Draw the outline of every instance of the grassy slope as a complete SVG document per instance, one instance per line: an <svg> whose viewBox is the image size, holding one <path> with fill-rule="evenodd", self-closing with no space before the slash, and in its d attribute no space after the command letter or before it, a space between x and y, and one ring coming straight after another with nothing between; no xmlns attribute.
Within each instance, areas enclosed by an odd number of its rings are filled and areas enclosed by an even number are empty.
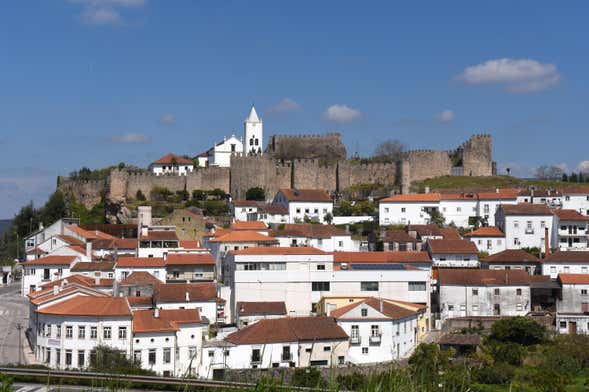
<svg viewBox="0 0 589 392"><path fill-rule="evenodd" d="M532 185L536 186L536 189L557 188L562 188L576 186L585 186L589 187L589 183L580 184L557 181L550 181L522 179L508 176L478 177L458 176L445 176L416 182L411 185L412 192L423 192L426 186L429 186L432 191L437 190L454 189L458 190L465 189L483 189L506 188L526 188Z"/></svg>

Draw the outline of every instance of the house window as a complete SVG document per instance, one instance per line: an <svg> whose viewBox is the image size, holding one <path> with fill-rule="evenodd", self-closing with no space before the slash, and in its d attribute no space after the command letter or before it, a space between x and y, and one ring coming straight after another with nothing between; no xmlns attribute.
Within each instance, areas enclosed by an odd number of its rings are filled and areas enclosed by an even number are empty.
<svg viewBox="0 0 589 392"><path fill-rule="evenodd" d="M300 214L301 210L300 208L296 208L296 213L299 214Z"/></svg>
<svg viewBox="0 0 589 392"><path fill-rule="evenodd" d="M378 337L380 335L379 326L377 325L371 325L371 336L374 337Z"/></svg>
<svg viewBox="0 0 589 392"><path fill-rule="evenodd" d="M588 290L586 289L581 289L581 295L585 296L588 295Z"/></svg>
<svg viewBox="0 0 589 392"><path fill-rule="evenodd" d="M319 264L316 266L317 270L325 270L325 265L323 264Z"/></svg>
<svg viewBox="0 0 589 392"><path fill-rule="evenodd" d="M104 327L103 330L103 338L106 339L111 339L112 334L112 330L111 327Z"/></svg>
<svg viewBox="0 0 589 392"><path fill-rule="evenodd" d="M406 208L404 207L402 207L401 210L402 213L405 213L406 212ZM388 212L388 208L386 209L387 211L385 212Z"/></svg>
<svg viewBox="0 0 589 392"><path fill-rule="evenodd" d="M478 296L478 289L472 289L472 295L474 296Z"/></svg>
<svg viewBox="0 0 589 392"><path fill-rule="evenodd" d="M494 295L496 296L500 295L500 290L499 288L495 288L494 291Z"/></svg>
<svg viewBox="0 0 589 392"><path fill-rule="evenodd" d="M319 209L317 208L315 208L314 211L315 214L318 214L319 213Z"/></svg>
<svg viewBox="0 0 589 392"><path fill-rule="evenodd" d="M361 309L361 313L362 317L366 317L368 316L368 312L366 308L362 308L364 309Z"/></svg>
<svg viewBox="0 0 589 392"><path fill-rule="evenodd" d="M449 311L453 311L454 309L454 305L450 304L448 304L448 309Z"/></svg>
<svg viewBox="0 0 589 392"><path fill-rule="evenodd" d="M389 208L386 208L384 209L385 213L389 213Z"/></svg>
<svg viewBox="0 0 589 392"><path fill-rule="evenodd" d="M551 274L555 274L556 272L556 268L555 266L551 266L550 269Z"/></svg>
<svg viewBox="0 0 589 392"><path fill-rule="evenodd" d="M82 368L85 367L85 351L78 351L78 368Z"/></svg>
<svg viewBox="0 0 589 392"><path fill-rule="evenodd" d="M479 309L479 308L478 304L473 304L472 306L472 310L474 311L478 311Z"/></svg>
<svg viewBox="0 0 589 392"><path fill-rule="evenodd" d="M125 327L119 327L118 332L118 337L123 340L127 338L127 328Z"/></svg>
<svg viewBox="0 0 589 392"><path fill-rule="evenodd" d="M312 282L312 291L330 291L330 282Z"/></svg>
<svg viewBox="0 0 589 392"><path fill-rule="evenodd" d="M521 296L522 294L522 289L518 289L520 288L516 289L516 294L517 296Z"/></svg>
<svg viewBox="0 0 589 392"><path fill-rule="evenodd" d="M60 324L57 324L56 327L56 338L60 338L61 336L61 329L62 329Z"/></svg>
<svg viewBox="0 0 589 392"><path fill-rule="evenodd" d="M567 322L565 321L560 321L559 325L561 329L562 328L566 328L567 326Z"/></svg>
<svg viewBox="0 0 589 392"><path fill-rule="evenodd" d="M97 339L97 327L93 327L95 326L91 327L90 332L90 338L93 339Z"/></svg>
<svg viewBox="0 0 589 392"><path fill-rule="evenodd" d="M377 282L361 282L361 291L378 291L379 289L379 283Z"/></svg>
<svg viewBox="0 0 589 392"><path fill-rule="evenodd" d="M79 326L78 329L78 339L85 339L85 330L86 332L85 326Z"/></svg>
<svg viewBox="0 0 589 392"><path fill-rule="evenodd" d="M338 244L338 245L340 248L343 247L343 241L339 241Z"/></svg>
<svg viewBox="0 0 589 392"><path fill-rule="evenodd" d="M514 245L517 245L515 246L519 245L519 239L518 238L514 238Z"/></svg>
<svg viewBox="0 0 589 392"><path fill-rule="evenodd" d="M331 346L324 346L323 349L324 352L328 352L331 351Z"/></svg>
<svg viewBox="0 0 589 392"><path fill-rule="evenodd" d="M368 354L368 347L362 347L362 354Z"/></svg>
<svg viewBox="0 0 589 392"><path fill-rule="evenodd" d="M148 364L150 365L154 365L156 362L156 349L149 349L148 354Z"/></svg>
<svg viewBox="0 0 589 392"><path fill-rule="evenodd" d="M73 338L73 326L66 326L66 339L70 339Z"/></svg>
<svg viewBox="0 0 589 392"><path fill-rule="evenodd" d="M252 352L251 361L255 363L261 362L261 354L260 349L252 349Z"/></svg>
<svg viewBox="0 0 589 392"><path fill-rule="evenodd" d="M516 304L516 310L518 311L522 311L523 309L523 307L521 303L517 303L519 304Z"/></svg>
<svg viewBox="0 0 589 392"><path fill-rule="evenodd" d="M171 349L169 348L164 348L163 353L163 359L164 363L170 363L171 361Z"/></svg>
<svg viewBox="0 0 589 392"><path fill-rule="evenodd" d="M345 357L343 356L338 356L338 364L340 365L344 365L345 363Z"/></svg>
<svg viewBox="0 0 589 392"><path fill-rule="evenodd" d="M65 355L65 362L66 366L71 366L72 364L72 350L66 350Z"/></svg>
<svg viewBox="0 0 589 392"><path fill-rule="evenodd" d="M411 291L426 291L426 282L408 282L408 290Z"/></svg>

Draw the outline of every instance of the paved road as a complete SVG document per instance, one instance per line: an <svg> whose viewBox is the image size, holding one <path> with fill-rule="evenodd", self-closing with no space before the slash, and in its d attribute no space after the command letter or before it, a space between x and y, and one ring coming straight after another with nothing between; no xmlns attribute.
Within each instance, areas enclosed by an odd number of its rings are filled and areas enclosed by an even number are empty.
<svg viewBox="0 0 589 392"><path fill-rule="evenodd" d="M28 324L28 304L26 298L21 296L19 292L20 288L20 282L16 282L8 286L0 287L0 364L17 363L19 359L19 342L17 324L20 323L23 327L21 331L21 340L23 347L29 347L24 334ZM24 361L24 355L21 355L21 360Z"/></svg>

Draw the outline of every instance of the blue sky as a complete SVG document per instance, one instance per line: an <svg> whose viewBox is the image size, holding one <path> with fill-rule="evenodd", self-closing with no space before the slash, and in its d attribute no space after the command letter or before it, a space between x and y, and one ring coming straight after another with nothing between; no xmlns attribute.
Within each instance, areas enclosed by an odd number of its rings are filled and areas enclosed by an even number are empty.
<svg viewBox="0 0 589 392"><path fill-rule="evenodd" d="M587 120L589 94L587 72L589 52L586 2L517 1L481 2L466 1L395 4L391 2L301 1L293 2L271 1L56 0L22 0L3 4L0 25L0 217L10 217L29 199L40 205L55 187L55 176L85 166L96 168L122 161L142 166L168 152L195 155L234 130L241 135L242 123L253 101L264 120L265 135L341 131L350 153L370 154L378 142L390 138L402 140L409 148L452 149L472 133L489 132L494 136L495 158L501 168L510 166L516 174L529 175L535 166L545 163L566 165L572 171L589 158Z"/></svg>

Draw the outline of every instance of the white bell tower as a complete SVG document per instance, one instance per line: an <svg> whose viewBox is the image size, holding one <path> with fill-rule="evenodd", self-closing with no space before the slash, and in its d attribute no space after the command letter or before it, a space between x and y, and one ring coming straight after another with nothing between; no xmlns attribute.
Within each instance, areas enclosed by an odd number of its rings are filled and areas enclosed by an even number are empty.
<svg viewBox="0 0 589 392"><path fill-rule="evenodd" d="M263 122L259 117L256 111L254 106L252 105L248 118L244 121L244 131L245 135L243 147L244 154L249 155L262 155L263 151Z"/></svg>

